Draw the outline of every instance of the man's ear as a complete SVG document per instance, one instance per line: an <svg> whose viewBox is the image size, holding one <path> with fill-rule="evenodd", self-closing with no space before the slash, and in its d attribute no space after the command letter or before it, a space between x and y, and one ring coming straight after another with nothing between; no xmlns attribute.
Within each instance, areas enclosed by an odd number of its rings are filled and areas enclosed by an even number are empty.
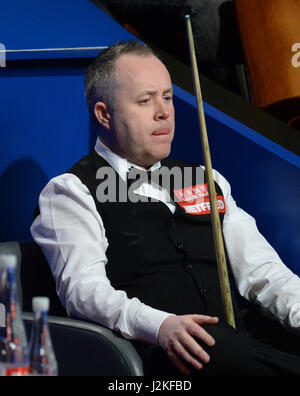
<svg viewBox="0 0 300 396"><path fill-rule="evenodd" d="M94 113L96 118L101 125L107 129L109 129L111 128L111 124L110 119L111 121L111 116L107 105L103 102L97 102L94 106Z"/></svg>

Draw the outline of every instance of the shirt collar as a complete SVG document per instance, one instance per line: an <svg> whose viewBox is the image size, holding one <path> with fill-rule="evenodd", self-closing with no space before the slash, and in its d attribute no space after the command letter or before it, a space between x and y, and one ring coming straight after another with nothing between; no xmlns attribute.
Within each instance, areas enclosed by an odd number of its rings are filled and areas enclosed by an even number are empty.
<svg viewBox="0 0 300 396"><path fill-rule="evenodd" d="M98 138L97 139L96 144L94 148L98 155L105 159L115 170L124 181L126 180L127 173L131 167L135 167L139 169L146 170L138 165L137 165L113 152ZM149 170L152 172L161 167L161 162L159 161L153 165Z"/></svg>

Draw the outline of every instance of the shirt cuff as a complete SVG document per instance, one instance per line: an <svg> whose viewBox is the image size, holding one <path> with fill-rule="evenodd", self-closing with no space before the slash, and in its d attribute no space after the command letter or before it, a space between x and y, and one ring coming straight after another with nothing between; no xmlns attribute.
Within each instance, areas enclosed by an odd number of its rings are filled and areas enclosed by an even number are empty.
<svg viewBox="0 0 300 396"><path fill-rule="evenodd" d="M135 329L136 338L143 341L156 345L158 344L157 337L158 339L158 333L161 325L165 319L169 316L174 315L174 314L169 313L152 308L143 304L138 311L136 316Z"/></svg>

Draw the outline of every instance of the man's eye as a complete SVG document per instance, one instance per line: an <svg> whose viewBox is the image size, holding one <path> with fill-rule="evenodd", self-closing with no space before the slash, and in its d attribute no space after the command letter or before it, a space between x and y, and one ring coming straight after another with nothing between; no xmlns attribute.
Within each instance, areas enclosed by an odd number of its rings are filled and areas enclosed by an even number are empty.
<svg viewBox="0 0 300 396"><path fill-rule="evenodd" d="M147 99L143 99L138 102L141 104L148 104L150 100L148 97Z"/></svg>
<svg viewBox="0 0 300 396"><path fill-rule="evenodd" d="M166 96L164 97L165 101L172 101L172 96Z"/></svg>

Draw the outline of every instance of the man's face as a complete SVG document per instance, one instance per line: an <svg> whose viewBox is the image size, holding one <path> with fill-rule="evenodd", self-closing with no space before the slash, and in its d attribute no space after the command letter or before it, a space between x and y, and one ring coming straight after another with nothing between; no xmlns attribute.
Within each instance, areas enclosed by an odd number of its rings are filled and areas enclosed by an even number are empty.
<svg viewBox="0 0 300 396"><path fill-rule="evenodd" d="M110 132L113 134L112 145L111 149L120 155L137 164L146 168L169 155L174 134L175 123L174 116L174 110L172 98L172 85L169 73L161 61L154 56L140 57L133 55L122 55L116 62L117 87L114 93L114 103L110 113Z"/></svg>

